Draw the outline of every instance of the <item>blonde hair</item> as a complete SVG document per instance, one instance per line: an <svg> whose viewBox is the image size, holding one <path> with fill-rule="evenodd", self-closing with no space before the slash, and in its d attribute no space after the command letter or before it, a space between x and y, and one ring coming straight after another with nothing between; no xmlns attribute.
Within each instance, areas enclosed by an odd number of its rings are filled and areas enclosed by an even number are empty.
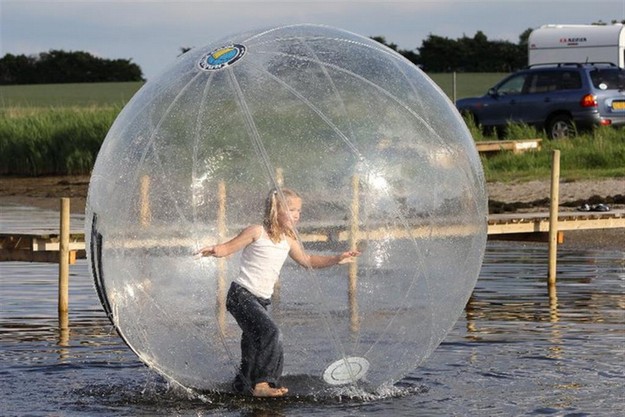
<svg viewBox="0 0 625 417"><path fill-rule="evenodd" d="M281 226L278 221L278 214L280 209L287 209L287 200L290 198L294 198L301 199L298 193L293 190L286 188L272 189L265 202L265 208L263 225L270 239L276 243L280 241L283 234L294 239L297 239L295 231L290 228L286 229Z"/></svg>

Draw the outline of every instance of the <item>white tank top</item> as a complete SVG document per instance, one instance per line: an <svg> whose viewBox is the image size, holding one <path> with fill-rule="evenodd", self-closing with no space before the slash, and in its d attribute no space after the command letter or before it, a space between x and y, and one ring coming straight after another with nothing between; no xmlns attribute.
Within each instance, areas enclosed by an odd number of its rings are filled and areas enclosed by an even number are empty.
<svg viewBox="0 0 625 417"><path fill-rule="evenodd" d="M274 243L268 236L263 227L260 237L243 249L241 257L241 264L238 277L234 280L256 296L267 299L271 298L276 281L278 280L281 269L288 255L290 248L288 241L283 237L280 242Z"/></svg>

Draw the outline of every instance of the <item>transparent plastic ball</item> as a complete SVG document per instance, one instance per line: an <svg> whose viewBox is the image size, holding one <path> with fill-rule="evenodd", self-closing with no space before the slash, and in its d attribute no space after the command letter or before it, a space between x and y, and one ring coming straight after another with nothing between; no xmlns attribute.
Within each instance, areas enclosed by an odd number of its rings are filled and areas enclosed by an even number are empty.
<svg viewBox="0 0 625 417"><path fill-rule="evenodd" d="M240 365L240 328L224 307L227 288L238 273L240 253L227 258L198 258L192 254L205 245L226 241L249 225L262 223L264 201L271 188L282 186L295 190L303 197L303 209L297 229L300 244L310 253L333 254L355 248L362 252L356 263L308 270L287 259L272 299L271 314L281 330L284 347L284 377L299 381L303 389L323 390L344 384L376 389L396 382L423 363L442 341L463 310L479 274L486 241L487 200L481 164L470 133L448 98L421 70L395 52L370 39L338 29L314 25L294 25L234 35L185 53L158 77L147 82L119 114L101 148L92 175L88 196L86 233L93 276L102 304L122 338L142 361L172 381L196 390L227 390Z"/></svg>

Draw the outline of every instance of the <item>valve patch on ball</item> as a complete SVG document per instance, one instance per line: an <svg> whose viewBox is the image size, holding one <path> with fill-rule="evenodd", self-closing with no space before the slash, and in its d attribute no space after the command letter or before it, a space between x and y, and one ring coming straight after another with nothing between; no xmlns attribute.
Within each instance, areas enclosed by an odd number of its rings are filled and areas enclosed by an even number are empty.
<svg viewBox="0 0 625 417"><path fill-rule="evenodd" d="M243 57L246 51L246 46L239 44L235 44L228 46L219 48L203 56L198 65L203 71L213 71L225 68L233 64Z"/></svg>

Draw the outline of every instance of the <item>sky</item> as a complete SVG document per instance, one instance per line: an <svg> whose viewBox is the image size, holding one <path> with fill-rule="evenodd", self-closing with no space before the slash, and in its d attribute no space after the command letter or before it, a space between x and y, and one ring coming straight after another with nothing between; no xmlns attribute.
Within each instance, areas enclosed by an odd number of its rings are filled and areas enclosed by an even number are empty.
<svg viewBox="0 0 625 417"><path fill-rule="evenodd" d="M465 36L473 37L477 31L482 31L489 40L504 40L517 43L520 34L529 28L535 29L545 24L588 24L600 21L625 20L625 0L355 0L313 1L307 0L257 1L231 0L227 1L193 0L0 0L0 57L8 53L34 55L54 49L69 51L85 51L105 59L129 59L140 66L146 79L150 79L168 67L181 52L181 48L201 47L228 35L248 30L297 23L323 24L343 29L365 36L383 36L388 43L396 43L400 49L416 50L430 34L455 39Z"/></svg>

